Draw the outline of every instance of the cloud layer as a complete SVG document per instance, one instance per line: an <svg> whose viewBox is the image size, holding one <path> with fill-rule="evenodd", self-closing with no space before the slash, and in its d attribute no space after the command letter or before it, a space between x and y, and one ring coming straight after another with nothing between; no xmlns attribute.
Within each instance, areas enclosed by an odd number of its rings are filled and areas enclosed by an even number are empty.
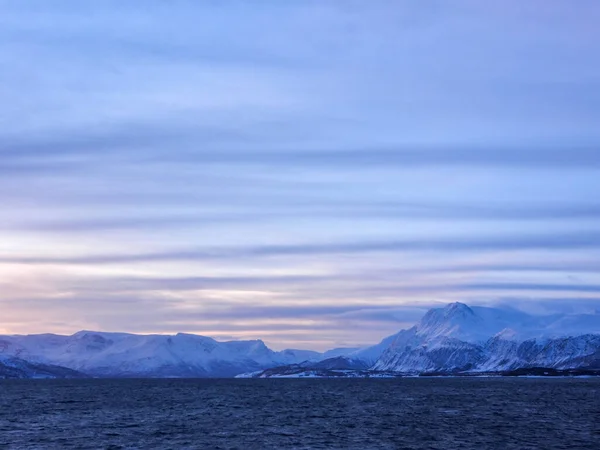
<svg viewBox="0 0 600 450"><path fill-rule="evenodd" d="M494 5L468 0L452 7L445 2L376 1L211 2L149 0L142 8L114 0L97 3L61 0L3 4L0 16L0 206L0 284L3 332L74 332L81 328L146 332L198 332L222 338L264 337L270 345L320 348L371 343L415 321L426 308L443 302L500 303L537 311L577 311L597 308L600 301L600 126L600 63L592 55L600 54L600 6L593 0L579 2L577 8L563 1L504 2Z"/></svg>

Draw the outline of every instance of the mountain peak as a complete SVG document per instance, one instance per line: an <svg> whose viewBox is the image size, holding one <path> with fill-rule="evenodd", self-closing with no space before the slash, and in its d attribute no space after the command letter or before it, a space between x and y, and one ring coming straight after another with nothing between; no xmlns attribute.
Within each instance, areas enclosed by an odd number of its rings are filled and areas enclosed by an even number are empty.
<svg viewBox="0 0 600 450"><path fill-rule="evenodd" d="M476 316L475 312L466 304L458 302L454 302L442 307L429 310L422 319L421 324L425 324L434 322L437 323L454 319L455 318L475 318Z"/></svg>
<svg viewBox="0 0 600 450"><path fill-rule="evenodd" d="M469 340L476 339L481 333L482 320L468 305L458 302L446 305L445 307L433 309L427 312L416 328L419 335L426 336L430 338L439 338L443 337Z"/></svg>
<svg viewBox="0 0 600 450"><path fill-rule="evenodd" d="M466 314L475 315L474 311L467 305L463 303L459 302L455 302L447 305L447 306L443 309L449 313L455 314L459 313L460 314Z"/></svg>

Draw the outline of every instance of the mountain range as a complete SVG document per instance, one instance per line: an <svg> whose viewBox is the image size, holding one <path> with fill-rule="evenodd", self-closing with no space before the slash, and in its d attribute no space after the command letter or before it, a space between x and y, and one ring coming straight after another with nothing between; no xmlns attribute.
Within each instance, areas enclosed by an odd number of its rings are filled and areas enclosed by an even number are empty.
<svg viewBox="0 0 600 450"><path fill-rule="evenodd" d="M390 370L407 373L416 373L442 371L466 371L477 372L506 371L529 367L545 367L559 369L584 368L600 368L600 314L594 314L533 316L517 310L483 307L470 307L461 303L454 303L442 308L430 310L416 326L398 333L373 365L373 370Z"/></svg>
<svg viewBox="0 0 600 450"><path fill-rule="evenodd" d="M260 340L219 342L209 337L181 333L174 335L144 335L83 331L67 336L51 334L0 336L0 378L141 377L230 377L237 376L260 377L285 376L374 376L379 374L468 373L472 374L508 371L531 368L600 370L600 314L576 314L531 315L515 309L472 306L454 302L444 307L432 309L414 326L387 337L375 345L362 348L341 348L322 353L306 350L272 351Z"/></svg>

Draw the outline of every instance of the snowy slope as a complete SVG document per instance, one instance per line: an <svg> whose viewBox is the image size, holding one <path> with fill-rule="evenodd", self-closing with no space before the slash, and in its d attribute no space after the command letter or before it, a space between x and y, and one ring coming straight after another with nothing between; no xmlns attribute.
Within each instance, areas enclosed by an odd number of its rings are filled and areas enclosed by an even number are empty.
<svg viewBox="0 0 600 450"><path fill-rule="evenodd" d="M6 373L54 373L60 376L79 373L95 376L116 377L227 377L283 366L313 367L320 370L361 368L382 371L417 373L432 371L497 371L540 366L558 369L600 367L600 313L593 314L536 316L505 308L471 307L461 303L453 303L441 308L432 309L414 326L386 338L376 345L360 349L336 349L323 353L293 349L277 352L270 349L260 340L219 342L209 337L181 333L174 335L143 335L82 331L70 336L48 334L0 336L0 363Z"/></svg>
<svg viewBox="0 0 600 450"><path fill-rule="evenodd" d="M369 365L375 364L386 350L401 336L407 333L407 330L403 330L394 335L386 337L382 341L375 345L356 350L345 355L340 356L347 356L351 358L363 361Z"/></svg>
<svg viewBox="0 0 600 450"><path fill-rule="evenodd" d="M451 371L455 370L480 371L492 371L509 370L525 367L550 367L558 369L593 366L600 361L600 314L533 316L517 310L483 307L470 307L461 303L453 303L445 307L430 310L416 326L397 334L375 363L373 369L406 372Z"/></svg>
<svg viewBox="0 0 600 450"><path fill-rule="evenodd" d="M340 357L341 356L345 356L358 351L361 348L355 348L339 347L341 348L336 348L326 351L322 353L320 359L324 360L332 358Z"/></svg>
<svg viewBox="0 0 600 450"><path fill-rule="evenodd" d="M181 333L173 336L163 335L143 335L82 331L70 336L50 335L4 336L0 337L0 354L16 357L35 363L56 365L72 369L96 376L194 377L234 376L240 373L309 360L321 360L321 353L297 350L271 351L261 340L220 342L208 337Z"/></svg>

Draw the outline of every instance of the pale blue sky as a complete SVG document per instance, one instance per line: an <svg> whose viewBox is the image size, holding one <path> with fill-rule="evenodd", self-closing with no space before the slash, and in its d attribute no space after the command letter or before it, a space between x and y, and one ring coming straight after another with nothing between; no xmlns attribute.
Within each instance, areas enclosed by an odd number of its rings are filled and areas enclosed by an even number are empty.
<svg viewBox="0 0 600 450"><path fill-rule="evenodd" d="M600 4L596 1L353 1L71 1L0 1L0 300L3 309L0 332L72 332L83 329L142 332L195 332L219 338L261 338L274 347L323 348L371 343L413 322L428 306L458 300L473 304L500 303L534 311L589 310L600 306L600 28Z"/></svg>

